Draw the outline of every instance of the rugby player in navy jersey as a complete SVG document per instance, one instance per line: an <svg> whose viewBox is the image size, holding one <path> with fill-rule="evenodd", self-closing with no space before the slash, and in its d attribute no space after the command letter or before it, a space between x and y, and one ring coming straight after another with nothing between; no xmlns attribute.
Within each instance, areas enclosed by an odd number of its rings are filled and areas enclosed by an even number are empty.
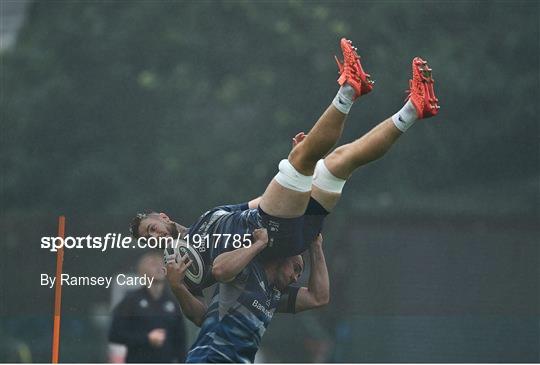
<svg viewBox="0 0 540 365"><path fill-rule="evenodd" d="M329 278L322 247L322 235L318 234L310 246L310 275L307 287L294 286L303 270L304 263L301 255L284 258L261 260L257 255L267 249L268 239L266 229L254 230L254 243L248 247L222 253L214 260L213 275L219 281L214 287L213 296L208 306L193 296L183 282L184 276L188 263L171 255L166 256L167 277L174 293L180 301L184 314L202 327L185 360L189 363L244 363L253 362L263 336L275 312L294 313L320 307L327 304L329 300Z"/></svg>
<svg viewBox="0 0 540 365"><path fill-rule="evenodd" d="M306 250L312 241L321 231L324 218L336 205L346 181L357 168L383 156L404 132L418 120L436 115L439 109L438 102L433 89L434 80L431 76L431 70L425 61L418 57L413 59L408 101L399 111L379 124L364 136L329 153L341 135L346 117L354 101L372 90L373 83L363 69L357 51L347 39L341 39L344 63L338 62L340 76L338 82L341 86L335 98L307 135L297 135L298 142L286 158L279 163L279 170L261 197L244 204L217 207L203 214L194 224L187 228L173 221L162 212L136 216L131 227L134 236L155 237L170 236L199 237L212 237L198 254L198 258L208 270L201 270L200 262L196 267L196 272L205 274L193 289L206 288L214 282L212 264L219 254L233 249L233 245L223 246L215 241L225 235L238 235L244 243L251 243L254 239L250 236L257 228L267 228L269 238L268 247L260 255L262 260L294 256Z"/></svg>

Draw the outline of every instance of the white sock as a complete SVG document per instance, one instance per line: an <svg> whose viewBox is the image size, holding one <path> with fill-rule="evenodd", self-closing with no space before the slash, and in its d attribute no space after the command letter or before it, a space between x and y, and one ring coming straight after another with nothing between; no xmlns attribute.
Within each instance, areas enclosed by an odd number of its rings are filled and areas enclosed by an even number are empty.
<svg viewBox="0 0 540 365"><path fill-rule="evenodd" d="M418 118L416 109L409 99L402 109L392 116L392 120L395 125L399 130L403 132L407 131L407 129L411 127Z"/></svg>
<svg viewBox="0 0 540 365"><path fill-rule="evenodd" d="M354 101L355 92L353 88L347 84L343 84L345 85L341 86L332 102L332 103L341 113L348 114L351 108Z"/></svg>

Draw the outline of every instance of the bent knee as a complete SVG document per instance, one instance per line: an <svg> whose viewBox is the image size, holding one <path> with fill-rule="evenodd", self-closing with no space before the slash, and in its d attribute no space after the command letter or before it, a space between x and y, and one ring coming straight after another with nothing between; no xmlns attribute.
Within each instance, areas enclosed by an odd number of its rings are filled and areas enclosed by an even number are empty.
<svg viewBox="0 0 540 365"><path fill-rule="evenodd" d="M288 160L295 169L300 173L307 176L313 175L316 164L318 160L309 157L303 150L303 146L299 145L290 152L288 156Z"/></svg>
<svg viewBox="0 0 540 365"><path fill-rule="evenodd" d="M282 186L291 190L302 192L306 192L311 191L311 189L313 178L312 174L308 175L304 174L300 171L288 160L284 159L279 164L279 173L275 176L275 180Z"/></svg>

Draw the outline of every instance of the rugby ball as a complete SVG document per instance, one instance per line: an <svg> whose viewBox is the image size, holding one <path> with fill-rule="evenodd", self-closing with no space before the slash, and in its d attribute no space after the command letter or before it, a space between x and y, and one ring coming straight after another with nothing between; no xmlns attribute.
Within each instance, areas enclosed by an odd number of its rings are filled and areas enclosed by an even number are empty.
<svg viewBox="0 0 540 365"><path fill-rule="evenodd" d="M207 268L205 265L202 257L198 250L196 250L193 246L188 244L186 241L180 239L175 241L173 248L169 247L165 249L166 253L170 254L174 253L176 257L176 261L179 262L183 256L188 255L188 256L192 262L190 266L186 271L184 280L193 287L200 286L206 276L206 272Z"/></svg>

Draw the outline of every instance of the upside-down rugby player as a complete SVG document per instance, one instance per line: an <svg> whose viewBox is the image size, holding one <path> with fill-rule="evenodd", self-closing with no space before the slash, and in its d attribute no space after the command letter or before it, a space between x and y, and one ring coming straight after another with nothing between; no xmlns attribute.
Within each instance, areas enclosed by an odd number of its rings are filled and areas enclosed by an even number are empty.
<svg viewBox="0 0 540 365"><path fill-rule="evenodd" d="M343 54L343 64L337 60L340 74L338 81L341 87L332 102L307 135L302 134L296 135L296 144L287 158L279 162L279 171L261 197L242 205L217 207L205 213L188 229L171 220L163 213L153 213L146 215L138 215L134 220L131 228L134 236L171 236L176 237L178 233L191 235L238 234L243 237L258 228L268 228L269 245L262 254L263 258L268 259L293 256L305 251L321 230L324 217L333 209L340 197L344 185L355 169L383 156L393 144L416 120L430 117L438 114L439 106L433 88L434 81L428 64L417 56L412 62L412 78L409 82L410 89L407 102L397 113L382 122L365 135L351 143L339 147L327 155L341 136L346 117L354 101L372 90L374 84L362 68L359 57L351 42L343 38L340 43ZM208 272L196 289L207 287L214 282L211 266L214 259L232 248L218 246L215 250L211 240L208 250L200 253Z"/></svg>

